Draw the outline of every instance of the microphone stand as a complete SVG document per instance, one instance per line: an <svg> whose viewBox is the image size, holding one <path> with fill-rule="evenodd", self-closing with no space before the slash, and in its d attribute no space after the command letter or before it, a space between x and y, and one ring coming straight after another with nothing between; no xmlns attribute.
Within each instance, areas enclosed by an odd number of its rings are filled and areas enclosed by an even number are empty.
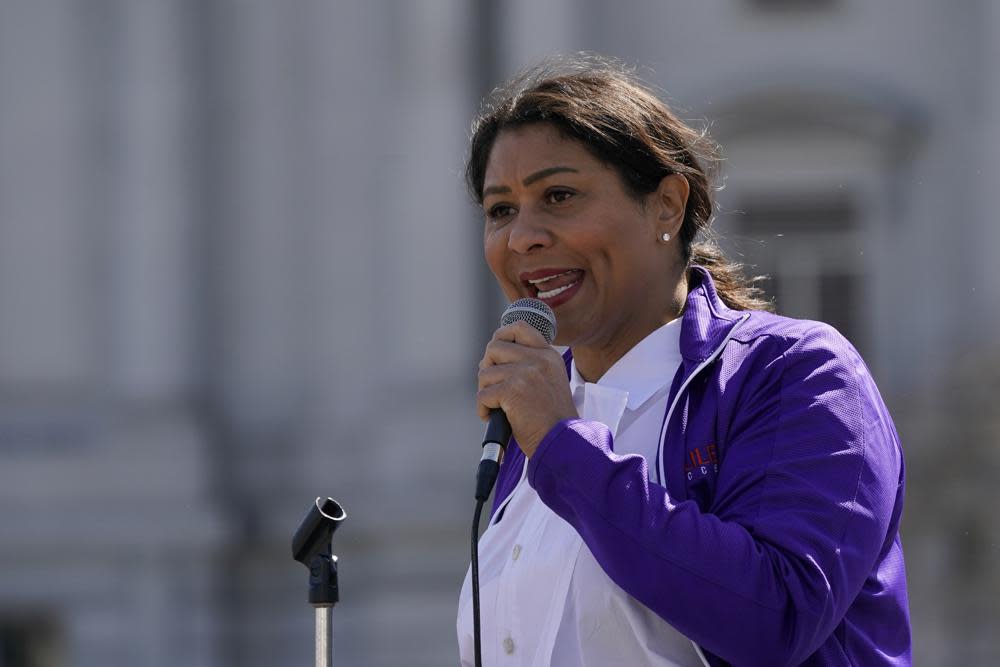
<svg viewBox="0 0 1000 667"><path fill-rule="evenodd" d="M339 588L337 574L337 556L332 554L332 535L346 515L341 506L331 498L317 498L293 536L292 545L293 558L309 568L309 588L308 601L315 609L315 667L332 667L333 649L333 634L332 611L339 598Z"/></svg>

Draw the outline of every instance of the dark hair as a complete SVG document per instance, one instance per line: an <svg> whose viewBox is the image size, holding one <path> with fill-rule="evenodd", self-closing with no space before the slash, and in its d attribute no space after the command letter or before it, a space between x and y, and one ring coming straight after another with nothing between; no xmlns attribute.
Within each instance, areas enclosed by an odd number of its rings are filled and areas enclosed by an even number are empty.
<svg viewBox="0 0 1000 667"><path fill-rule="evenodd" d="M681 173L689 182L689 196L679 238L685 262L704 266L712 275L719 296L729 308L772 310L771 304L755 284L760 278L744 278L741 265L728 261L716 243L697 236L709 234L713 205L713 188L709 171L704 165L715 165L718 148L707 136L682 122L659 97L623 66L599 56L589 55L549 60L530 69L491 93L473 127L465 179L472 195L481 205L487 163L495 140L502 130L535 123L551 124L565 136L579 141L597 158L617 171L629 193L637 199L655 191L664 176Z"/></svg>

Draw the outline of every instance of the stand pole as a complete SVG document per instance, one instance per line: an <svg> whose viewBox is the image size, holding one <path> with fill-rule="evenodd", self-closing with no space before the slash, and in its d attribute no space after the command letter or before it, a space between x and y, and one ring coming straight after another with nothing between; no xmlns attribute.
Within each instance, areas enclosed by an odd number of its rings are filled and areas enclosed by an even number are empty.
<svg viewBox="0 0 1000 667"><path fill-rule="evenodd" d="M315 639L315 661L316 667L332 667L333 655L333 638L332 607L316 607L315 612L316 625L315 630L316 634Z"/></svg>

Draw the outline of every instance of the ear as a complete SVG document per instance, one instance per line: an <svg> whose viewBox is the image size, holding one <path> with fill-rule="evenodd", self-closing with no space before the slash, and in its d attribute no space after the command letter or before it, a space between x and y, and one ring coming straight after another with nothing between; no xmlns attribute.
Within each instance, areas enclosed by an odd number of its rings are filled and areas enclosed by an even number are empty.
<svg viewBox="0 0 1000 667"><path fill-rule="evenodd" d="M690 188L686 177L681 174L669 174L662 179L657 189L653 194L654 200L653 204L656 208L657 214L657 236L669 232L671 238L676 238L683 223Z"/></svg>

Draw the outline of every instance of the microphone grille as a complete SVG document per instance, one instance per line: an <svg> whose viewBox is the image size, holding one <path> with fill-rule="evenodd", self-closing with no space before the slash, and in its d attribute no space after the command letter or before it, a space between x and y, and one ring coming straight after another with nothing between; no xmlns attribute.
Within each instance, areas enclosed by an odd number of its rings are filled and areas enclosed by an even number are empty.
<svg viewBox="0 0 1000 667"><path fill-rule="evenodd" d="M556 335L556 319L554 313L550 307L540 300L532 298L524 298L515 301L507 307L502 316L500 322L501 326L506 326L518 321L524 321L541 333L547 343L551 344Z"/></svg>

